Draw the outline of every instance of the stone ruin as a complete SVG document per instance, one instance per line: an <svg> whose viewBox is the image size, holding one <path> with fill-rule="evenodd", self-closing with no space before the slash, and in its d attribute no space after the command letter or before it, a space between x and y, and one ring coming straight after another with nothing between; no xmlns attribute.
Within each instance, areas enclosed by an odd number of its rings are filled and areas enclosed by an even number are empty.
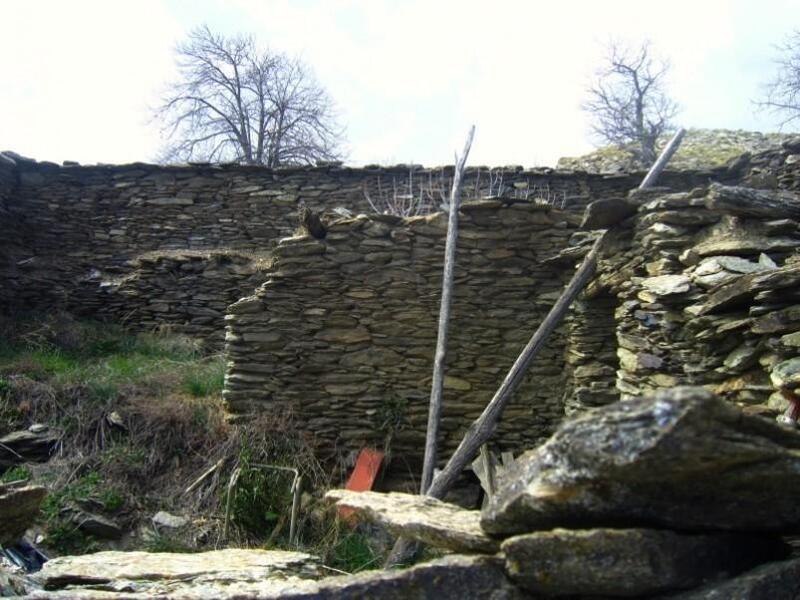
<svg viewBox="0 0 800 600"><path fill-rule="evenodd" d="M507 170L508 189L556 189L563 202L508 193L466 201L457 260L453 326L448 359L442 444L447 456L477 415L601 228L610 230L597 275L526 377L492 442L495 449L517 453L551 439L508 471L482 519L427 499L336 495L337 499L402 534L463 553L407 571L298 585L296 597L348 597L426 597L435 581L449 581L451 597L524 597L528 594L648 597L696 588L687 598L794 598L797 568L780 536L798 528L791 471L799 435L770 421L790 408L800 377L798 286L800 279L800 141L787 141L781 148L744 158L715 171L667 173L662 188L629 194L640 176ZM364 213L364 189L407 171L336 167L273 171L240 167L58 166L5 157L0 163L0 216L10 232L0 243L0 301L7 311L56 302L71 310L146 329L166 324L219 345L223 335L228 364L224 396L228 408L239 420L259 411L291 411L298 423L334 451L388 444L411 465L421 457L446 223L441 213L407 218ZM324 240L293 232L298 207L349 207L355 216L327 215ZM618 556L623 573L593 561ZM606 445L581 447L582 433ZM465 526L471 541L450 542ZM420 525L407 515L434 514ZM699 386L705 390L672 391L683 385ZM480 171L470 172L476 190Z"/></svg>

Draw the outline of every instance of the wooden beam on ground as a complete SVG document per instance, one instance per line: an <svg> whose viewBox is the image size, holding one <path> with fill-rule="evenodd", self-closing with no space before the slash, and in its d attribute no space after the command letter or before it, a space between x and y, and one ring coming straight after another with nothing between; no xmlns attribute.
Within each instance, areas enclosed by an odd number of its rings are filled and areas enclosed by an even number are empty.
<svg viewBox="0 0 800 600"><path fill-rule="evenodd" d="M420 494L425 494L432 480L438 457L438 439L441 417L444 373L448 335L448 330L450 314L458 233L458 221L463 173L474 135L475 129L474 125L470 128L462 154L457 159L450 197L448 227L446 241L437 342L435 350L425 449L420 490Z"/></svg>

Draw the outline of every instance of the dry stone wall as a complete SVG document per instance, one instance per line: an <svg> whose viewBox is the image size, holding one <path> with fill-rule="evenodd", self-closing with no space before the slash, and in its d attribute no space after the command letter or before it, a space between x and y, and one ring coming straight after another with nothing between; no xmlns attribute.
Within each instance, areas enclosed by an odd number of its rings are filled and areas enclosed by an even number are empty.
<svg viewBox="0 0 800 600"><path fill-rule="evenodd" d="M259 253L269 250L279 238L292 234L296 226L298 205L304 204L319 212L343 206L354 213L373 212L364 192L382 210L387 198L405 202L411 189L415 197L423 193L433 208L438 208L442 190L448 186L452 168L428 170L413 166L349 168L333 165L305 168L270 169L232 165L159 166L144 164L83 166L72 164L39 163L13 155L4 155L4 165L14 164L9 178L16 183L6 202L9 222L14 222L0 241L0 252L9 253L14 246L15 268L4 267L0 275L9 294L0 298L0 310L57 306L90 316L104 295L98 284L134 273L138 256L152 251L233 249ZM570 209L581 209L588 201L603 197L622 197L639 180L639 174L606 176L545 169L524 170L517 167L493 169L478 166L468 171L465 187L468 196L481 197L495 195L532 201L537 198ZM681 190L725 173L667 173L667 183Z"/></svg>
<svg viewBox="0 0 800 600"><path fill-rule="evenodd" d="M18 216L11 211L18 187L18 175L16 162L0 153L0 307L10 305L14 300L19 290L15 284L19 280L16 276L20 268L20 263L24 265L24 255L25 236Z"/></svg>
<svg viewBox="0 0 800 600"><path fill-rule="evenodd" d="M382 446L390 434L394 455L412 463L422 455L441 284L446 218L445 213L405 220L385 216L359 217L332 224L324 241L302 236L284 240L275 250L275 262L258 292L232 305L227 316L227 354L229 361L224 395L229 409L235 413L291 411L300 427L313 433L330 447L359 448L368 443ZM573 214L527 203L511 204L491 201L464 204L460 229L442 426L444 455L451 453L468 423L480 413L525 343L559 294L571 271L543 262L566 246L575 227ZM506 413L497 438L503 450L529 447L550 433L563 414L562 398L566 376L563 366L564 337L561 331L547 344Z"/></svg>
<svg viewBox="0 0 800 600"><path fill-rule="evenodd" d="M678 385L702 385L735 402L755 406L754 410L775 411L786 409L786 399L775 390L800 378L800 291L800 225L800 196L778 192L764 192L748 188L713 185L710 189L701 188L691 192L662 195L637 195L638 213L630 230L615 241L617 246L602 265L603 279L617 299L615 311L618 367L616 385L624 398ZM761 201L778 200L774 206L760 206Z"/></svg>
<svg viewBox="0 0 800 600"><path fill-rule="evenodd" d="M251 293L264 280L263 271L270 261L263 256L238 251L227 250L223 251L180 251L147 253L132 261L133 271L127 275L100 283L101 294L96 293L96 282L88 281L86 287L76 290L85 294L84 309L99 318L145 330L169 329L201 339L211 346L221 347L224 337L224 316L228 305Z"/></svg>

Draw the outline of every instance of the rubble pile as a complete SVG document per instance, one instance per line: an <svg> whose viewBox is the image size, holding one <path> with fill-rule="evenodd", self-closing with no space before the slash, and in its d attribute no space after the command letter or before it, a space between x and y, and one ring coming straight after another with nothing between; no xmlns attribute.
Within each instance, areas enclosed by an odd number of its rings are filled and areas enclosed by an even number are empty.
<svg viewBox="0 0 800 600"><path fill-rule="evenodd" d="M704 385L732 401L753 406L752 411L784 411L788 402L781 391L790 391L800 373L797 358L800 345L800 295L797 290L800 279L800 199L793 193L714 184L685 193L641 192L631 195L630 203L638 207L638 213L618 229L593 290L603 302L610 295L617 298L615 314L618 367L616 385L624 398L678 385Z"/></svg>
<svg viewBox="0 0 800 600"><path fill-rule="evenodd" d="M464 511L428 498L335 491L328 494L341 506L349 507L407 537L444 546L462 553L486 553L492 542L501 544L497 559L501 560L508 580L531 597L640 597L786 599L800 595L800 559L792 557L782 535L800 531L799 433L758 416L751 416L701 388L676 388L647 397L622 401L589 411L564 423L544 445L519 457L501 476L497 491L479 516L482 535L474 531L478 513ZM444 527L450 531L445 540L438 530Z"/></svg>

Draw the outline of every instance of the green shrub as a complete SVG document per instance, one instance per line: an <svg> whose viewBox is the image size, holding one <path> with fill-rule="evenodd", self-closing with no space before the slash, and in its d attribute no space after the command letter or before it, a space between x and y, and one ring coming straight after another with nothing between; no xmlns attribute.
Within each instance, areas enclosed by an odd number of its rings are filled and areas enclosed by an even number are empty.
<svg viewBox="0 0 800 600"><path fill-rule="evenodd" d="M261 538L270 536L274 528L287 519L290 513L292 500L291 486L294 476L291 472L264 468L253 465L250 450L246 448L241 451L239 458L240 473L233 494L231 505L231 521L245 532Z"/></svg>
<svg viewBox="0 0 800 600"><path fill-rule="evenodd" d="M31 473L29 469L22 465L18 465L9 469L0 476L0 483L7 483L15 481L23 481L31 479Z"/></svg>
<svg viewBox="0 0 800 600"><path fill-rule="evenodd" d="M342 533L341 529L336 540L330 549L327 559L327 564L332 567L350 573L355 573L375 566L380 562L368 543L368 538L362 533L355 531L349 531Z"/></svg>

